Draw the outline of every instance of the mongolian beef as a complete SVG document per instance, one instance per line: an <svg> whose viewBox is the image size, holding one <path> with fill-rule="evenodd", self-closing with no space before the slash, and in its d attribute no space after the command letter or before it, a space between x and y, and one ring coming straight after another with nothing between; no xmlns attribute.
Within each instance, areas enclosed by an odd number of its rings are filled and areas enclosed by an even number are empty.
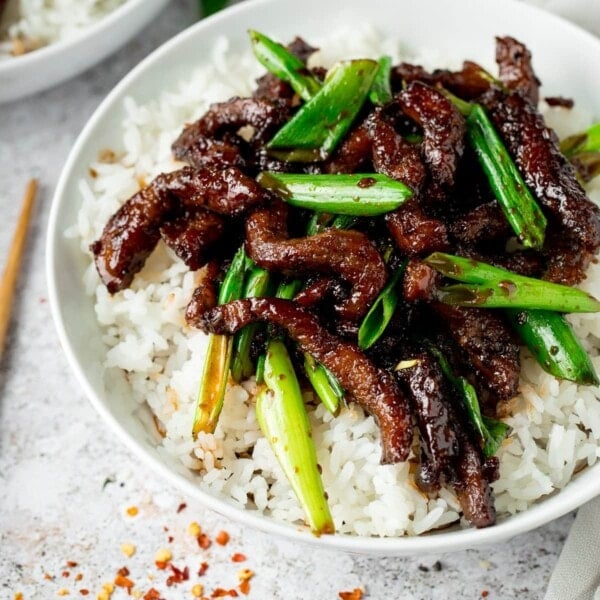
<svg viewBox="0 0 600 600"><path fill-rule="evenodd" d="M498 476L497 449L509 431L496 411L519 392L519 347L526 344L544 369L557 377L588 385L598 383L593 366L562 313L598 311L600 303L576 288L600 246L600 210L587 197L580 183L581 175L561 150L558 139L537 110L539 84L526 46L511 37L496 38L497 77L468 60L459 71L430 71L410 63L391 65L390 59L345 61L328 70L306 67L314 48L298 37L286 48L256 32L251 32L254 53L269 72L258 80L253 96L214 104L198 121L188 124L172 145L173 156L187 165L157 177L121 206L91 248L99 275L111 295L127 288L161 239L192 270L204 269L202 279L187 307L186 321L211 336L193 427L194 433L215 431L228 376L238 382L256 375L258 420L316 533L334 531L299 390L309 386L334 414L342 401L355 402L375 418L381 431L382 463L416 460L415 482L423 493L434 496L445 486L454 490L465 518L478 528L492 525L497 517L490 485Z"/></svg>

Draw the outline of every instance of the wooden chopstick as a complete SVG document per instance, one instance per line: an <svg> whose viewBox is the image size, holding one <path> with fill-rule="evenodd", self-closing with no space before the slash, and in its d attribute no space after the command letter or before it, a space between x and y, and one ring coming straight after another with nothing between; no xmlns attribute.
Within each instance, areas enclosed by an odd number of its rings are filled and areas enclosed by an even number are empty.
<svg viewBox="0 0 600 600"><path fill-rule="evenodd" d="M24 250L28 227L31 219L32 211L37 190L37 181L33 179L28 183L23 200L21 211L8 256L7 261L0 285L0 358L3 352L5 339L10 321L12 303Z"/></svg>

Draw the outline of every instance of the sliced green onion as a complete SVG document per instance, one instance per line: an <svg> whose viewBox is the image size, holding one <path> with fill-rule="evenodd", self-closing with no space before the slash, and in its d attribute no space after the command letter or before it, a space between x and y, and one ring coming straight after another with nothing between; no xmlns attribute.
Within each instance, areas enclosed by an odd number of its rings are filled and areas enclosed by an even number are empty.
<svg viewBox="0 0 600 600"><path fill-rule="evenodd" d="M278 194L287 204L324 213L355 216L376 216L395 210L412 197L412 190L402 183L382 174L326 174L322 175L262 172L257 180L261 186Z"/></svg>
<svg viewBox="0 0 600 600"><path fill-rule="evenodd" d="M344 392L335 376L327 369L313 358L309 353L304 353L304 367L305 373L315 392L328 411L335 415L339 410L340 403L344 397Z"/></svg>
<svg viewBox="0 0 600 600"><path fill-rule="evenodd" d="M369 98L372 103L376 105L383 105L388 103L393 99L390 78L392 61L391 57L386 55L380 58L378 62L378 69L372 84L369 94Z"/></svg>
<svg viewBox="0 0 600 600"><path fill-rule="evenodd" d="M271 340L267 348L264 377L267 388L258 394L256 405L256 414L260 428L271 447L300 503L304 510L309 524L314 534L319 535L334 532L334 524L329 509L319 470L316 453L309 422L301 392L293 367L285 346L281 340Z"/></svg>
<svg viewBox="0 0 600 600"><path fill-rule="evenodd" d="M356 60L338 63L330 70L322 87L273 138L267 145L268 153L277 158L292 162L312 162L326 159L346 133L363 105L373 81L378 65L374 60Z"/></svg>

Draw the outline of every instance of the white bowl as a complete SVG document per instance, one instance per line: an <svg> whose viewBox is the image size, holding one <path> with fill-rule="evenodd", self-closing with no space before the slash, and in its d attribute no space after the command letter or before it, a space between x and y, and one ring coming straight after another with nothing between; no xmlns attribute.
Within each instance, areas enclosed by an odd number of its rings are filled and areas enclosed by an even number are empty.
<svg viewBox="0 0 600 600"><path fill-rule="evenodd" d="M122 46L137 33L142 30L169 0L129 0L99 21L84 30L75 37L48 45L24 55L0 60L0 103L9 102L46 89L74 76L99 62Z"/></svg>
<svg viewBox="0 0 600 600"><path fill-rule="evenodd" d="M186 493L218 512L263 530L295 540L358 553L394 555L449 551L497 542L539 526L572 510L600 493L600 464L581 472L565 489L517 515L500 519L495 526L485 529L453 529L413 538L368 538L353 536L323 536L317 539L307 532L239 508L199 489L185 476L178 473L175 461L157 453L155 436L133 413L135 402L130 398L107 394L102 381L101 366L104 350L90 298L84 292L82 279L85 263L76 241L64 238L63 231L75 221L80 202L78 180L87 175L88 166L96 157L100 148L120 148L120 124L124 116L123 98L131 94L140 103L146 102L187 76L192 68L206 56L219 36L227 35L234 50L247 49L247 28L256 28L284 41L299 33L308 40L325 35L335 26L370 21L385 35L396 36L409 48L435 48L440 53L491 63L494 50L494 35L510 34L526 42L533 52L536 68L543 82L545 95L566 95L577 99L578 105L600 116L600 101L595 74L600 66L600 41L569 23L528 5L510 0L422 0L418 3L383 0L369 6L361 0L257 0L238 5L196 25L165 44L139 65L111 92L92 117L75 144L58 184L52 207L47 242L47 267L52 310L61 341L74 372L94 406L122 440L155 471Z"/></svg>

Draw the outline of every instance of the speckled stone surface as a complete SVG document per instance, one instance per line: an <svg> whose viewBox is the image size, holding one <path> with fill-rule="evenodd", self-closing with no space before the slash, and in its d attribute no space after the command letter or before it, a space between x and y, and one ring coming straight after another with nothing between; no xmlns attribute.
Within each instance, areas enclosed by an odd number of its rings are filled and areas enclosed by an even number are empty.
<svg viewBox="0 0 600 600"><path fill-rule="evenodd" d="M368 599L480 599L540 599L573 519L571 514L542 528L493 547L451 554L401 559L360 557L322 551L272 538L215 514L177 492L140 464L104 424L83 395L61 352L48 307L44 266L44 237L51 197L64 161L79 131L106 93L140 60L160 44L193 22L195 15L190 2L175 0L142 35L103 63L79 77L43 94L0 107L0 257L6 256L26 180L36 176L42 184L16 300L10 333L0 369L0 599L12 600L19 591L25 600L55 598L69 592L68 598L97 598L103 583L113 581L119 568L126 566L135 585L129 597L125 588L116 588L112 600L140 597L154 586L165 600L192 598L192 585L202 583L207 597L217 588L237 588L240 568L254 570L249 599L339 599L338 592L362 587ZM155 568L154 555L160 548L171 548L175 566L190 565L190 580L166 587L167 572ZM203 551L186 529L191 521L198 521L210 537L226 529L232 538L225 547L215 544ZM126 557L119 548L127 541L136 547L135 555ZM233 553L243 553L248 559L243 563L231 562ZM196 575L202 561L211 565L202 577ZM126 508L136 506L138 516L128 516Z"/></svg>

